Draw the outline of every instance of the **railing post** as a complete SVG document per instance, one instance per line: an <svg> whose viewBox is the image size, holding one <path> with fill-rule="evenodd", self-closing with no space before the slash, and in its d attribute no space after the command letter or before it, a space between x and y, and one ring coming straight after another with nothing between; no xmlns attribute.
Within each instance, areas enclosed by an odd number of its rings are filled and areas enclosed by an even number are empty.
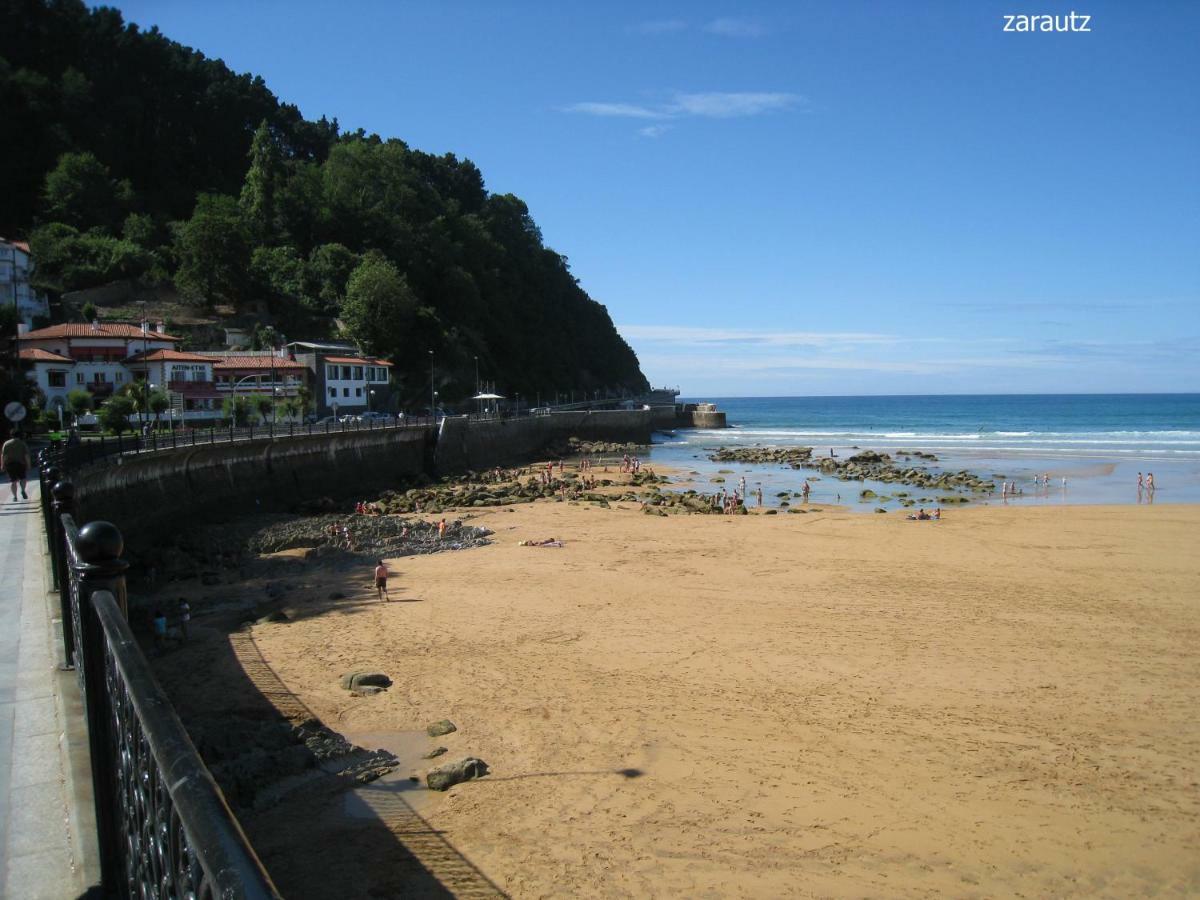
<svg viewBox="0 0 1200 900"><path fill-rule="evenodd" d="M40 492L40 501L42 506L47 544L51 555L52 567L57 551L55 545L55 528L56 520L54 515L52 489L61 477L60 468L50 463L50 458L48 454L42 458L39 466ZM58 571L53 571L53 575L56 581L54 588L59 589L57 581Z"/></svg>
<svg viewBox="0 0 1200 900"><path fill-rule="evenodd" d="M111 699L108 694L105 660L105 633L90 599L96 591L107 591L112 594L123 616L127 616L125 576L128 564L120 558L123 550L123 539L118 529L109 522L97 521L86 524L78 533L75 545L79 560L73 572L79 583L80 620L83 634L78 635L84 672L85 709L88 726L101 872L101 883L105 894L123 895L124 871L118 816L122 815L117 796L114 774L121 762L115 758L111 733Z"/></svg>
<svg viewBox="0 0 1200 900"><path fill-rule="evenodd" d="M50 537L52 552L52 573L55 590L59 590L65 658L68 666L74 667L76 644L71 606L70 587L70 575L68 571L68 553L65 545L66 535L62 523L63 514L75 516L74 487L70 481L57 481L52 488L53 498L52 518L53 528Z"/></svg>

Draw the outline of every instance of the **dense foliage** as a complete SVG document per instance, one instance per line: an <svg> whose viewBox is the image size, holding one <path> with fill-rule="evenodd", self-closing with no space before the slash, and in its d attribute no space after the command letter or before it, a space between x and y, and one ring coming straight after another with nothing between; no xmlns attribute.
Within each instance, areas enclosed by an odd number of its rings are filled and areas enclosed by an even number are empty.
<svg viewBox="0 0 1200 900"><path fill-rule="evenodd" d="M554 390L647 387L632 350L617 334L605 308L589 298L570 273L565 257L546 247L526 205L517 196L488 194L480 171L469 161L411 150L403 141L358 133L341 135L336 120L305 121L294 106L279 103L260 78L232 73L223 63L130 24L112 9L89 10L80 0L0 0L0 128L0 160L9 190L0 205L0 234L31 236L41 287L57 293L124 279L176 286L181 296L201 306L228 304L244 309L264 299L278 318L296 312L339 317L365 348L393 359L402 397L421 397L428 384L428 350L435 354L439 390L451 400L473 389L476 356L483 376L507 392L550 394Z"/></svg>

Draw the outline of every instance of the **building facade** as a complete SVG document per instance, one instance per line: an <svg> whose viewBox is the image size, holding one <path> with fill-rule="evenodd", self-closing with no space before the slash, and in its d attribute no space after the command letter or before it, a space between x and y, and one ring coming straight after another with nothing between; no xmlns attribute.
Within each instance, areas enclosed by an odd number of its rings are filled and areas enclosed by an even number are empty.
<svg viewBox="0 0 1200 900"><path fill-rule="evenodd" d="M394 412L390 376L393 363L374 357L361 355L353 345L294 342L288 345L297 361L307 368L318 416L356 415L365 412Z"/></svg>
<svg viewBox="0 0 1200 900"><path fill-rule="evenodd" d="M32 326L34 317L45 317L49 315L49 307L46 299L35 292L30 284L33 268L32 257L27 243L0 239L0 305L14 306L17 310L19 322Z"/></svg>
<svg viewBox="0 0 1200 900"><path fill-rule="evenodd" d="M266 395L277 401L302 395L309 370L282 351L237 352L233 351L186 352L175 349L181 338L166 334L163 326L94 323L57 325L20 334L18 357L44 397L46 409L69 408L68 395L74 389L87 389L96 407L133 381L143 381L167 394L172 406L166 418L177 423L208 424L224 416L224 399L233 395L251 396Z"/></svg>

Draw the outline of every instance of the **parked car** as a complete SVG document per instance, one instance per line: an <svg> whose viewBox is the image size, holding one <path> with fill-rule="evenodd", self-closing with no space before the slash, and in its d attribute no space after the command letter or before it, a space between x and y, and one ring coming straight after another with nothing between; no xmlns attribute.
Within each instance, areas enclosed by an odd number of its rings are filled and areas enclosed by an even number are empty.
<svg viewBox="0 0 1200 900"><path fill-rule="evenodd" d="M392 419L394 416L388 413L373 411L368 411L363 413L358 417L360 421L374 420L375 421Z"/></svg>

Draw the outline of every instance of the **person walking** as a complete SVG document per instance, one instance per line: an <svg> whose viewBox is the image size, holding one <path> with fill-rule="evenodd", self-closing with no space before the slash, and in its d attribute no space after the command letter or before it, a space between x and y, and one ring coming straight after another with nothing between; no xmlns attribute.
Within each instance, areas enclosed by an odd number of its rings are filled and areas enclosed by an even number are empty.
<svg viewBox="0 0 1200 900"><path fill-rule="evenodd" d="M386 598L390 599L388 594L387 581L389 572L382 559L379 559L374 572L374 579L378 598L381 602Z"/></svg>
<svg viewBox="0 0 1200 900"><path fill-rule="evenodd" d="M156 651L160 654L164 653L167 648L168 621L166 616L162 609L155 609L152 617L154 641Z"/></svg>
<svg viewBox="0 0 1200 900"><path fill-rule="evenodd" d="M190 605L185 598L180 598L178 607L179 613L181 643L187 643L189 635L189 626L191 615L191 609Z"/></svg>
<svg viewBox="0 0 1200 900"><path fill-rule="evenodd" d="M29 451L27 446L20 436L19 431L14 431L12 437L4 443L0 449L0 457L5 474L9 477L13 501L17 500L18 481L20 487L21 499L28 499L27 490L27 479L28 471L31 467Z"/></svg>

